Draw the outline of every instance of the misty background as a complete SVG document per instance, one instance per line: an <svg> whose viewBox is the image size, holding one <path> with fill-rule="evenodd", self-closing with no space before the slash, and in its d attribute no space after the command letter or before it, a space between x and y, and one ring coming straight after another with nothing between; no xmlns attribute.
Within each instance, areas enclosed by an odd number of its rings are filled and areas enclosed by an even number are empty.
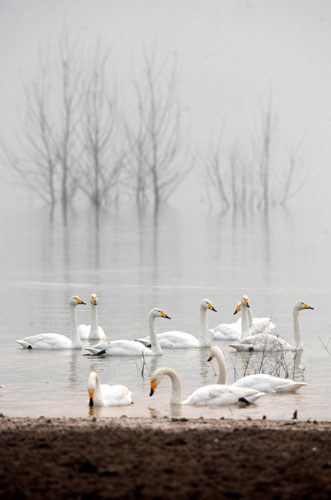
<svg viewBox="0 0 331 500"><path fill-rule="evenodd" d="M293 192L298 191L286 205L299 205L304 209L308 200L318 204L328 202L328 191L330 155L329 142L331 125L330 102L331 87L330 40L331 7L329 1L180 1L140 1L22 1L1 1L0 7L1 47L0 138L14 154L22 157L24 124L29 113L26 94L40 78L40 58L43 53L51 85L56 88L61 82L61 77L53 71L59 61L61 43L67 36L69 57L77 64L76 71L90 66L91 72L98 53L102 57L106 55L105 78L119 118L118 129L123 138L128 135L124 125L136 126L138 117L130 114L136 105L134 84L143 85L144 57L153 62L155 73L161 73L161 80L169 82L174 69L173 101L178 108L171 111L173 121L177 111L180 116L179 144L181 148L172 167L179 177L185 173L179 188L171 190L167 196L168 204L210 209L210 197L215 211L228 207L217 203L219 192L211 190L217 181L208 170L221 140L220 157L228 191L233 190L233 181L229 177L234 164L241 166L237 174L239 185L251 182L255 186L260 182L259 167L251 170L253 162L258 165L261 159L254 149L263 135L263 125L270 105L272 124L272 138L270 150L270 168L275 175L270 181L270 192L277 202L281 200L285 189L291 154L295 156L295 178L291 179ZM1 176L3 210L7 205L29 203L38 196L24 196L27 192L19 181L21 174L15 175L2 154ZM57 99L49 96L53 108L49 111L50 117L57 112ZM127 192L122 201L132 200L132 193ZM125 163L130 166L133 160L126 156ZM156 91L162 85L156 82ZM78 47L83 47L84 57Z"/></svg>

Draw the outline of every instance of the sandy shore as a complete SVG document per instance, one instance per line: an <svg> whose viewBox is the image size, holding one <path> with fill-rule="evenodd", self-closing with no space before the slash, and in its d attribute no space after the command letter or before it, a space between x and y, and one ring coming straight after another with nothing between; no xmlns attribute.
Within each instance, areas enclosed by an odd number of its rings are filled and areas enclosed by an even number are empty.
<svg viewBox="0 0 331 500"><path fill-rule="evenodd" d="M141 498L148 499L208 499L212 498L289 499L331 499L331 422L315 422L252 420L245 421L192 419L132 419L124 417L116 419L96 418L83 419L13 418L1 417L0 422L0 447L1 451L0 472L0 498L59 499L65 498L84 499L112 498L121 499Z"/></svg>

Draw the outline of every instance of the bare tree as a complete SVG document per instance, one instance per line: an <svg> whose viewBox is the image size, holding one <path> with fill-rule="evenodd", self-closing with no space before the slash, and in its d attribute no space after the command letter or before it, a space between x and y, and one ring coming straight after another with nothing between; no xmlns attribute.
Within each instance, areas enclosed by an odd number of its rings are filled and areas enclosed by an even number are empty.
<svg viewBox="0 0 331 500"><path fill-rule="evenodd" d="M286 156L287 161L285 167L285 172L283 172L282 179L283 180L281 189L282 193L280 200L280 205L286 205L288 201L297 195L304 187L307 181L307 175L303 168L303 161L301 157L300 145L299 145L287 151Z"/></svg>
<svg viewBox="0 0 331 500"><path fill-rule="evenodd" d="M106 69L108 56L106 53L102 54L99 45L96 46L91 75L87 77L82 89L81 130L83 153L81 163L82 174L77 180L78 185L96 208L107 202L113 189L118 186L119 178L125 162L125 153L119 138L119 128L115 105L116 98L109 95L109 89L106 79Z"/></svg>
<svg viewBox="0 0 331 500"><path fill-rule="evenodd" d="M270 190L272 179L271 171L272 157L272 149L275 132L277 119L272 110L272 100L270 96L269 98L266 111L262 110L261 123L261 128L255 144L257 152L257 159L259 166L259 177L262 189L262 198L260 204L266 211L269 209L271 203Z"/></svg>
<svg viewBox="0 0 331 500"><path fill-rule="evenodd" d="M50 104L50 95L51 87L48 69L49 63L49 57L48 52L39 51L39 75L30 85L23 84L26 107L17 141L21 147L21 154L16 154L17 147L10 148L2 138L1 147L6 163L10 166L15 175L17 182L26 186L46 203L54 207L56 200L56 183L58 159L54 134L54 124L51 119Z"/></svg>
<svg viewBox="0 0 331 500"><path fill-rule="evenodd" d="M66 209L69 202L72 202L75 193L77 189L76 175L77 161L79 154L77 132L80 118L79 109L81 98L81 94L80 90L81 84L82 56L83 51L79 40L70 41L67 30L64 30L60 39L58 69L60 87L59 90L59 102L60 116L56 138L58 159L60 164L61 178L61 199L63 208Z"/></svg>
<svg viewBox="0 0 331 500"><path fill-rule="evenodd" d="M134 172L134 182L136 190L136 199L141 200L151 196L155 207L169 198L191 168L191 166L183 167L184 138L182 134L182 115L176 94L177 78L176 67L168 58L157 63L155 47L150 54L143 50L143 72L139 79L132 77L136 103L134 108L136 128L129 126L126 119L126 131L131 154L131 161L130 170Z"/></svg>

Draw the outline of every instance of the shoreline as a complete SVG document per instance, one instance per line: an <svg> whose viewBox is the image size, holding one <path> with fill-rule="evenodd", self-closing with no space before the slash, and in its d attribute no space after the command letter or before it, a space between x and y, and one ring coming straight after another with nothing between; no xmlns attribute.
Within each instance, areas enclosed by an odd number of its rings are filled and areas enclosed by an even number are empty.
<svg viewBox="0 0 331 500"><path fill-rule="evenodd" d="M207 499L217 497L223 498L254 499L304 498L326 499L331 497L331 422L287 420L280 421L268 420L194 419L162 417L158 418L100 417L85 418L38 418L0 417L0 443L2 454L0 465L0 496L7 499L22 498L38 500L58 498L87 499L111 498L122 499Z"/></svg>

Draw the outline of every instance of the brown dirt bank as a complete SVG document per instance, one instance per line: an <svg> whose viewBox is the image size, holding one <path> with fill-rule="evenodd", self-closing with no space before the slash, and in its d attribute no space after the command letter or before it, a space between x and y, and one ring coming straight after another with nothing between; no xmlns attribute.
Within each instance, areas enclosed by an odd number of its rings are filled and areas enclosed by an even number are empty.
<svg viewBox="0 0 331 500"><path fill-rule="evenodd" d="M331 422L315 423L292 421L256 421L208 420L134 419L123 418L117 419L22 419L2 417L0 421L0 498L59 499L65 498L84 499L110 498L122 499L140 498L149 499L208 499L212 498L251 499L327 499L331 498Z"/></svg>

